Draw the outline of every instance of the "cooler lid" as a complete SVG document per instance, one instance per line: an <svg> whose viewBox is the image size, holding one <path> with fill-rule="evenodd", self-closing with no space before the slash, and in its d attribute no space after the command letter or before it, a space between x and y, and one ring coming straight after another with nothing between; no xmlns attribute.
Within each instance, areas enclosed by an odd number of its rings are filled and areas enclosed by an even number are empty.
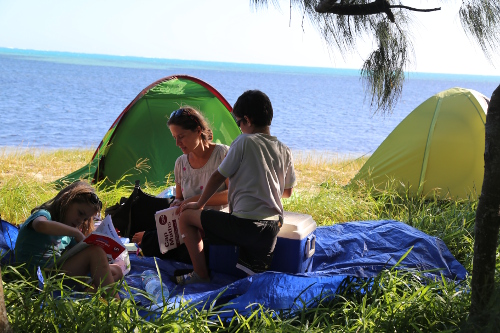
<svg viewBox="0 0 500 333"><path fill-rule="evenodd" d="M314 231L316 230L316 223L310 215L293 212L284 211L284 222L278 234L278 237L292 239L296 239L300 240L305 238Z"/></svg>

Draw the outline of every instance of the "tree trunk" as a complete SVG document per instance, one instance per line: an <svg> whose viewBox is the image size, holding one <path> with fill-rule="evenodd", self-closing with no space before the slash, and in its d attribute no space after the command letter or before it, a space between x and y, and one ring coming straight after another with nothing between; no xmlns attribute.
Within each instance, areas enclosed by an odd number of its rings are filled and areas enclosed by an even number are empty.
<svg viewBox="0 0 500 333"><path fill-rule="evenodd" d="M8 319L7 313L4 300L3 283L2 277L1 274L1 268L0 271L0 332L2 332L11 333L12 331L9 324Z"/></svg>
<svg viewBox="0 0 500 333"><path fill-rule="evenodd" d="M473 267L471 286L472 290L471 299L470 320L482 326L488 323L488 314L487 307L495 287L494 283L497 245L500 221L499 211L500 207L500 85L493 92L487 112L485 129L484 178L476 215L474 233L475 233Z"/></svg>

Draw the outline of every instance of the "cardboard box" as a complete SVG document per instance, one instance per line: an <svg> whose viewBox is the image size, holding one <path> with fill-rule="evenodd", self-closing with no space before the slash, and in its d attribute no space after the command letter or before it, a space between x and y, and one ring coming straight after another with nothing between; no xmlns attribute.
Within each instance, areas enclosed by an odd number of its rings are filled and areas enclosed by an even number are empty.
<svg viewBox="0 0 500 333"><path fill-rule="evenodd" d="M279 233L270 270L275 271L291 273L302 273L311 271L316 242L316 224L310 215L291 212L284 212L284 223ZM236 267L239 251L238 246L226 245L210 245L209 250L209 267L211 270L240 277L248 275Z"/></svg>

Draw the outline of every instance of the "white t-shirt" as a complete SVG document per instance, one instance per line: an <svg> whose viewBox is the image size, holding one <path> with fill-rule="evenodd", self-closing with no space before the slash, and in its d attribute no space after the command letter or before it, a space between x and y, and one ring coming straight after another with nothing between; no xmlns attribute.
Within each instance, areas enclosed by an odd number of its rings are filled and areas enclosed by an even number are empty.
<svg viewBox="0 0 500 333"><path fill-rule="evenodd" d="M221 144L216 144L210 158L204 166L198 169L193 169L189 163L187 155L185 153L176 159L174 170L175 183L181 186L182 195L185 200L196 195L200 195L202 192L204 187L213 173L218 167L224 158L228 151L229 147ZM228 206L224 205L222 206L206 206L206 208L219 210ZM219 187L218 192L226 190L226 186L225 183Z"/></svg>
<svg viewBox="0 0 500 333"><path fill-rule="evenodd" d="M228 197L230 210L236 217L259 220L268 219L277 220L283 213L281 198L285 189L294 188L296 181L291 150L274 136L258 133L256 134L242 134L234 140L225 158L217 170L223 175L229 178L229 186Z"/></svg>

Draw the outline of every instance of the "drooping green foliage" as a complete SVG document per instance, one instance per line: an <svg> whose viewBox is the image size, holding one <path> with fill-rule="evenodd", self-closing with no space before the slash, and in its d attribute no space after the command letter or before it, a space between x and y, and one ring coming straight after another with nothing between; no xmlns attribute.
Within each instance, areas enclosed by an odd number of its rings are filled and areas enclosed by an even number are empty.
<svg viewBox="0 0 500 333"><path fill-rule="evenodd" d="M474 0L469 0L467 1L463 1L459 12L460 19L464 30L467 35L473 38L474 41L477 42L486 56L491 61L491 56L500 45L500 1Z"/></svg>
<svg viewBox="0 0 500 333"><path fill-rule="evenodd" d="M372 41L374 48L365 60L361 70L361 75L364 82L367 96L371 101L371 105L375 112L379 111L383 113L392 111L400 98L405 78L405 72L414 59L411 31L412 15L415 11L429 11L438 10L433 1L377 0L290 0L285 3L292 10L296 10L303 18L307 18L322 36L326 44L332 49L338 50L344 57L357 51L359 41ZM472 0L461 1L459 16L466 34L478 43L487 58L491 60L491 56L500 44L500 1ZM280 0L249 0L256 9L267 8L269 4L279 8ZM344 13L336 14L329 12L317 12L318 6L326 3L329 11ZM364 7L376 8L375 3L380 6L380 12L366 14ZM438 1L442 6L450 6L460 0ZM387 14L384 6L389 6L391 15Z"/></svg>
<svg viewBox="0 0 500 333"><path fill-rule="evenodd" d="M371 94L371 106L376 105L379 110L388 111L394 109L395 105L401 96L405 75L403 70L410 61L413 49L405 31L397 25L396 26L385 20L380 20L375 30L378 48L371 53L364 63L361 72L362 77L365 79L365 90ZM396 15L401 16L405 19L404 15Z"/></svg>

